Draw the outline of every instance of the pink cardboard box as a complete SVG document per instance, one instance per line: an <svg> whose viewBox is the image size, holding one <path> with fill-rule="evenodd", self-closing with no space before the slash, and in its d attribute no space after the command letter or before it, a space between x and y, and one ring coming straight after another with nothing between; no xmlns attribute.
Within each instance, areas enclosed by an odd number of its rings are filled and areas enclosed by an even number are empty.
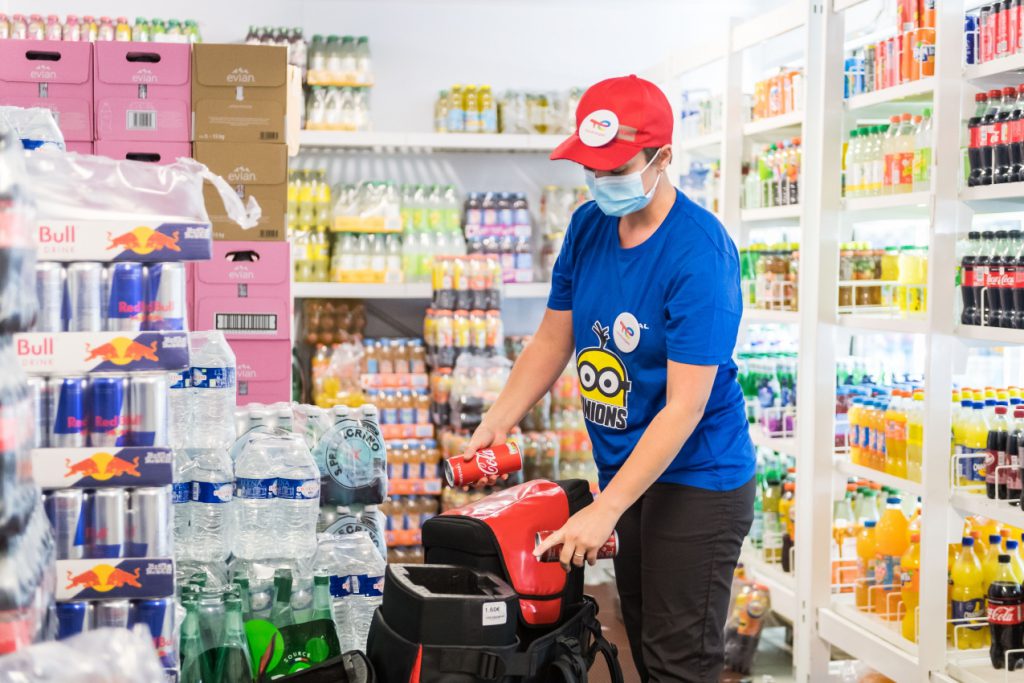
<svg viewBox="0 0 1024 683"><path fill-rule="evenodd" d="M194 264L193 293L195 304L195 313L192 319L197 330L221 330L229 340L285 340L291 342L291 283L290 246L289 242L214 242L212 260Z"/></svg>
<svg viewBox="0 0 1024 683"><path fill-rule="evenodd" d="M239 405L245 405L251 402L257 402L266 404L291 400L291 342L287 340L256 340L251 339L232 339L230 344L236 356L236 373L237 401Z"/></svg>
<svg viewBox="0 0 1024 683"><path fill-rule="evenodd" d="M187 142L191 140L191 73L190 44L108 41L95 43L95 69L94 92L96 131L96 140Z"/></svg>
<svg viewBox="0 0 1024 683"><path fill-rule="evenodd" d="M134 160L164 165L172 163L179 157L191 157L191 144L187 142L137 142L100 140L95 143L95 154L119 160Z"/></svg>
<svg viewBox="0 0 1024 683"><path fill-rule="evenodd" d="M92 44L87 42L27 40L0 40L0 104L23 107L40 107L48 109L53 113L66 141L93 142L93 77Z"/></svg>
<svg viewBox="0 0 1024 683"><path fill-rule="evenodd" d="M94 146L92 142L77 142L74 141L65 143L66 151L84 154L94 154Z"/></svg>

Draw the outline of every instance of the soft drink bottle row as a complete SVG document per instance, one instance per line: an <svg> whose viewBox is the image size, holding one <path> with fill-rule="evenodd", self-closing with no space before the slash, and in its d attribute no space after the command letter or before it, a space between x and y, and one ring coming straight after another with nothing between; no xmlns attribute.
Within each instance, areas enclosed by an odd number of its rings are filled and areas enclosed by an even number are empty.
<svg viewBox="0 0 1024 683"><path fill-rule="evenodd" d="M471 84L463 86L456 84L446 91L441 91L435 105L435 130L439 132L462 133L499 133L497 104L490 85L477 86Z"/></svg>
<svg viewBox="0 0 1024 683"><path fill-rule="evenodd" d="M972 116L967 120L967 183L968 187L1016 182L1020 181L1024 172L1024 84L1016 88L1008 87L977 93L975 97L975 109Z"/></svg>
<svg viewBox="0 0 1024 683"><path fill-rule="evenodd" d="M755 120L777 116L803 109L803 68L795 68L781 67L775 75L755 83L751 111L751 120Z"/></svg>
<svg viewBox="0 0 1024 683"><path fill-rule="evenodd" d="M967 12L964 25L965 39L964 63L970 65L984 63L1021 52L1024 48L1024 24L1019 0L1002 0L986 4Z"/></svg>
<svg viewBox="0 0 1024 683"><path fill-rule="evenodd" d="M919 482L921 478L923 455L924 390L911 385L888 389L861 385L847 388L844 396L847 403L848 443L851 462L899 477Z"/></svg>
<svg viewBox="0 0 1024 683"><path fill-rule="evenodd" d="M131 629L138 625L146 627L150 632L163 669L173 669L178 667L177 650L173 635L175 601L171 597L158 599L136 600L118 599L112 600L60 602L56 604L54 612L56 623L56 639L60 640L92 630L108 628Z"/></svg>
<svg viewBox="0 0 1024 683"><path fill-rule="evenodd" d="M314 35L308 47L308 66L306 74L306 82L311 85L364 86L372 85L374 80L369 40L367 36L339 36L334 34L326 36Z"/></svg>
<svg viewBox="0 0 1024 683"><path fill-rule="evenodd" d="M932 157L932 127L931 110L926 108L921 116L914 116L908 113L891 117L888 125L860 127L851 131L844 155L844 196L849 197L863 197L926 191L930 188Z"/></svg>
<svg viewBox="0 0 1024 683"><path fill-rule="evenodd" d="M684 138L696 137L714 133L722 130L723 124L723 96L719 94L713 95L705 91L699 91L683 90L680 111L680 131Z"/></svg>
<svg viewBox="0 0 1024 683"><path fill-rule="evenodd" d="M754 506L754 519L749 536L753 547L761 552L765 562L780 565L785 572L792 571L791 559L795 541L795 495L796 471L772 455L760 461L756 476L757 484Z"/></svg>
<svg viewBox="0 0 1024 683"><path fill-rule="evenodd" d="M315 85L308 89L302 127L307 130L360 131L372 130L368 89L345 86L325 86Z"/></svg>
<svg viewBox="0 0 1024 683"><path fill-rule="evenodd" d="M1017 505L1022 498L1021 451L1024 446L1024 401L1017 386L997 390L990 387L980 390L965 388L953 392L952 421L952 451L954 462L954 487L981 493L983 483L987 498L1005 500Z"/></svg>
<svg viewBox="0 0 1024 683"><path fill-rule="evenodd" d="M504 341L503 326L500 310L462 309L452 310L431 308L427 310L424 326L424 339L427 349L428 358L433 368L453 368L463 354L491 356L502 353Z"/></svg>
<svg viewBox="0 0 1024 683"><path fill-rule="evenodd" d="M468 193L464 205L464 227L467 253L495 256L500 260L504 282L531 283L534 278L532 234L533 228L526 193L488 193Z"/></svg>
<svg viewBox="0 0 1024 683"><path fill-rule="evenodd" d="M244 42L253 45L276 45L288 48L288 63L302 70L304 83L307 67L307 47L301 27L286 28L280 27L265 27L249 26Z"/></svg>
<svg viewBox="0 0 1024 683"><path fill-rule="evenodd" d="M64 560L137 557L162 558L172 557L171 486L162 487L114 488L87 490L76 488L51 491L44 495L44 505L55 537L56 559ZM139 463L123 461L128 474Z"/></svg>
<svg viewBox="0 0 1024 683"><path fill-rule="evenodd" d="M894 36L854 50L844 62L845 73L844 92L846 97L876 91L933 76L935 72L935 53L936 35L935 30L936 0L898 0L896 30Z"/></svg>
<svg viewBox="0 0 1024 683"><path fill-rule="evenodd" d="M387 518L387 531L416 531L422 528L423 523L440 513L440 502L437 496L394 496L381 506L381 510ZM423 563L423 548L419 545L388 545L388 563Z"/></svg>
<svg viewBox="0 0 1024 683"><path fill-rule="evenodd" d="M583 90L578 88L556 93L540 93L517 91L506 91L499 99L494 96L490 86L454 85L448 90L440 91L434 105L434 128L436 132L543 134L567 134L575 128L575 111Z"/></svg>
<svg viewBox="0 0 1024 683"><path fill-rule="evenodd" d="M742 351L737 354L738 379L746 400L748 420L753 424L758 422L766 434L774 436L790 435L796 432L796 383L797 353L790 351Z"/></svg>
<svg viewBox="0 0 1024 683"><path fill-rule="evenodd" d="M432 371L431 378L432 406L434 411L434 425L440 428L451 427L460 439L465 438L480 424L483 416L493 403L507 379L512 363L502 356L480 356L472 354L462 354L453 368L437 367ZM449 456L462 452L442 435L441 439L443 451Z"/></svg>
<svg viewBox="0 0 1024 683"><path fill-rule="evenodd" d="M853 242L840 244L838 304L841 312L857 312L861 310L871 310L914 314L927 311L927 248L908 245L898 247L872 248L869 243Z"/></svg>
<svg viewBox="0 0 1024 683"><path fill-rule="evenodd" d="M962 299L961 324L1022 329L1024 325L1024 238L1019 228L983 232L973 231L969 232L966 240L961 239L957 246L960 257L959 283Z"/></svg>
<svg viewBox="0 0 1024 683"><path fill-rule="evenodd" d="M441 461L442 455L437 442L433 439L399 439L389 441L388 468L389 481L394 480L436 480L442 477Z"/></svg>
<svg viewBox="0 0 1024 683"><path fill-rule="evenodd" d="M756 150L750 162L744 166L743 173L744 177L742 202L743 208L750 209L800 204L800 195L799 191L802 151L800 138L793 138Z"/></svg>
<svg viewBox="0 0 1024 683"><path fill-rule="evenodd" d="M67 265L48 261L36 263L35 280L38 315L32 331L45 332L152 331L187 330L185 264L178 262L147 264L123 262L104 265L96 262L78 262Z"/></svg>
<svg viewBox="0 0 1024 683"><path fill-rule="evenodd" d="M740 250L741 268L741 278L744 294L744 303L750 307L759 309L797 311L798 304L799 245L795 243L779 243L772 245L757 243Z"/></svg>
<svg viewBox="0 0 1024 683"><path fill-rule="evenodd" d="M14 14L9 16L0 13L0 39L13 39L81 41L188 42L195 43L202 41L197 23L193 20L157 19L148 20L138 16L132 25L126 17L102 17L67 15L62 23L58 15L47 15L45 19L39 14Z"/></svg>
<svg viewBox="0 0 1024 683"><path fill-rule="evenodd" d="M502 302L502 288L501 265L497 256L479 255L456 257L442 257L435 260L433 266L433 295L432 308L439 310L499 310Z"/></svg>

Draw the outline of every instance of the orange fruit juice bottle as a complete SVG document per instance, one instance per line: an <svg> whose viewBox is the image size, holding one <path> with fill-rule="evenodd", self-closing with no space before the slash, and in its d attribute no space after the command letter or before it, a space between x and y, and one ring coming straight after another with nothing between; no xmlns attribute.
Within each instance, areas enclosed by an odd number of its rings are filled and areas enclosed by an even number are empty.
<svg viewBox="0 0 1024 683"><path fill-rule="evenodd" d="M869 519L865 521L857 537L857 547L858 565L857 580L855 588L855 605L863 611L870 611L870 599L875 580L875 569L877 548L875 530L877 522Z"/></svg>
<svg viewBox="0 0 1024 683"><path fill-rule="evenodd" d="M900 505L900 498L894 496L887 499L886 508L876 527L876 584L872 591L872 601L873 611L888 620L896 620L899 606L898 591L900 587L899 565L901 557L907 550L907 532L908 522Z"/></svg>
<svg viewBox="0 0 1024 683"><path fill-rule="evenodd" d="M900 561L901 579L901 596L905 610L901 623L901 632L904 638L913 642L917 642L917 621L916 608L919 602L920 536L916 533L912 535L910 544Z"/></svg>

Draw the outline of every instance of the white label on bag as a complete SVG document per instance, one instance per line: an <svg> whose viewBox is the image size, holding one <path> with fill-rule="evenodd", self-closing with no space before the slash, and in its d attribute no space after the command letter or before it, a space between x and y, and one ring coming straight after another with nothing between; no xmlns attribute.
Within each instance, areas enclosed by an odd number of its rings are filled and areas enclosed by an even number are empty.
<svg viewBox="0 0 1024 683"><path fill-rule="evenodd" d="M503 625L507 623L507 610L505 602L489 602L482 605L482 625L486 626Z"/></svg>

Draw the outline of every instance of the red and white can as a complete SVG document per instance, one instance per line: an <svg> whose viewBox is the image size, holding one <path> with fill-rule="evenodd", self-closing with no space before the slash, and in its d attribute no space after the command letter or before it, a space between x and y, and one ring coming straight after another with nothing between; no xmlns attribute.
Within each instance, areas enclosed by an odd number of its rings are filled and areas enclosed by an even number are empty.
<svg viewBox="0 0 1024 683"><path fill-rule="evenodd" d="M617 531L613 531L611 536L598 550L597 559L614 559L617 554L619 545ZM552 563L560 561L560 555L564 546L561 543L550 548L537 558L540 562ZM542 531L536 533L535 543L535 547L539 546L544 540L554 533L554 531Z"/></svg>
<svg viewBox="0 0 1024 683"><path fill-rule="evenodd" d="M495 477L519 471L523 468L523 455L517 443L511 441L507 443L478 450L473 458L467 461L460 455L445 460L444 465L445 476L449 486L456 487L470 486L487 477Z"/></svg>

